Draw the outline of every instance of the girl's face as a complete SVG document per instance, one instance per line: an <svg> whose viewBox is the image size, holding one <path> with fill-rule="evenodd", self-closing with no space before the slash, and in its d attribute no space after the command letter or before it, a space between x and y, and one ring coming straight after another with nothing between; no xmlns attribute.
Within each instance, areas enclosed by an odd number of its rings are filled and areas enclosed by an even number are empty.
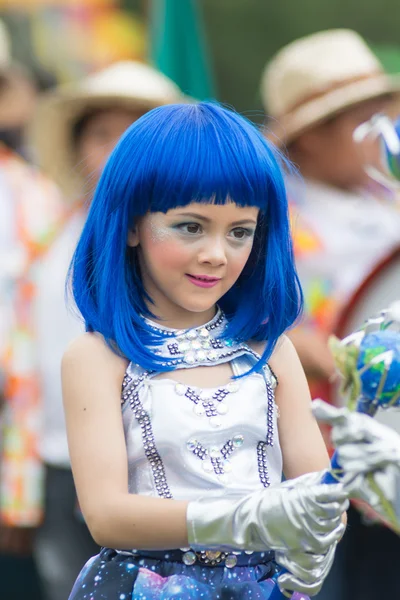
<svg viewBox="0 0 400 600"><path fill-rule="evenodd" d="M149 213L140 219L134 231L130 232L128 242L130 246L137 247L142 278L145 289L155 303L149 308L159 317L167 321L169 326L184 328L202 324L214 316L216 302L235 284L249 257L252 248L259 210L255 207L240 207L233 203L222 205L192 203L186 206L170 210L166 213Z"/></svg>

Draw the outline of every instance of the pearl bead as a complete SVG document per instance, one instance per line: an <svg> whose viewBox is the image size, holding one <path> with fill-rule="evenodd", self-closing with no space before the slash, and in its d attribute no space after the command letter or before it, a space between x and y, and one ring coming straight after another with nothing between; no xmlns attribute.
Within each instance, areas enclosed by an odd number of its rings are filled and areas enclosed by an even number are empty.
<svg viewBox="0 0 400 600"><path fill-rule="evenodd" d="M187 364L194 364L196 361L196 357L194 352L193 351L189 351L185 356L185 358L184 359Z"/></svg>
<svg viewBox="0 0 400 600"><path fill-rule="evenodd" d="M223 461L223 467L225 472L228 473L232 471L232 466L230 461L226 459L226 460Z"/></svg>
<svg viewBox="0 0 400 600"><path fill-rule="evenodd" d="M198 416L200 416L204 415L205 411L204 407L200 404L195 404L193 409L194 413Z"/></svg>
<svg viewBox="0 0 400 600"><path fill-rule="evenodd" d="M235 382L230 382L226 387L226 388L229 392L234 393L238 391L239 389L239 384Z"/></svg>
<svg viewBox="0 0 400 600"><path fill-rule="evenodd" d="M228 410L228 407L226 403L220 402L217 406L216 408L218 413L221 415L223 415L227 414Z"/></svg>
<svg viewBox="0 0 400 600"><path fill-rule="evenodd" d="M180 383L177 383L175 386L175 390L178 395L183 395L186 393L187 389L185 385Z"/></svg>
<svg viewBox="0 0 400 600"><path fill-rule="evenodd" d="M219 458L220 456L220 451L218 447L213 446L213 447L210 448L210 452L209 453L211 458Z"/></svg>
<svg viewBox="0 0 400 600"><path fill-rule="evenodd" d="M225 561L225 566L228 568L232 568L236 566L237 562L237 557L234 555L232 554L228 556Z"/></svg>
<svg viewBox="0 0 400 600"><path fill-rule="evenodd" d="M211 462L207 460L206 460L202 462L202 466L203 470L207 473L210 473L214 471L213 466Z"/></svg>
<svg viewBox="0 0 400 600"><path fill-rule="evenodd" d="M185 340L178 343L178 350L182 353L183 353L189 350L191 346L189 341L188 341Z"/></svg>
<svg viewBox="0 0 400 600"><path fill-rule="evenodd" d="M241 434L237 434L232 438L232 442L235 447L240 447L243 445L244 441L244 436Z"/></svg>
<svg viewBox="0 0 400 600"><path fill-rule="evenodd" d="M185 553L182 558L183 563L187 566L192 566L196 561L196 556L194 552L190 551L189 551Z"/></svg>
<svg viewBox="0 0 400 600"><path fill-rule="evenodd" d="M197 360L202 361L208 360L207 359L207 355L205 351L203 350L199 350L198 352L197 350L196 356Z"/></svg>

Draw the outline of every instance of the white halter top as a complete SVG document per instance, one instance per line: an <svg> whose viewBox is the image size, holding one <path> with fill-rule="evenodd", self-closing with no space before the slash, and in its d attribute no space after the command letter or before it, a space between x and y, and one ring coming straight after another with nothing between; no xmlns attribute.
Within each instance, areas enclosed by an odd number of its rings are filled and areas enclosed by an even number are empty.
<svg viewBox="0 0 400 600"><path fill-rule="evenodd" d="M122 412L128 459L130 493L191 501L203 495L222 496L227 492L247 493L282 481L282 458L277 429L277 410L274 399L274 390L278 382L267 363L260 372L250 374L215 388L201 388L177 382L168 378L168 373L162 378L155 379L157 372L148 372L132 363L127 367L122 390ZM211 322L202 327L184 331L172 330L147 322L157 332L164 336L163 343L151 349L174 360L177 369L225 363L229 362L235 375L245 374L260 358L247 344L224 339L222 334L228 322L220 310Z"/></svg>

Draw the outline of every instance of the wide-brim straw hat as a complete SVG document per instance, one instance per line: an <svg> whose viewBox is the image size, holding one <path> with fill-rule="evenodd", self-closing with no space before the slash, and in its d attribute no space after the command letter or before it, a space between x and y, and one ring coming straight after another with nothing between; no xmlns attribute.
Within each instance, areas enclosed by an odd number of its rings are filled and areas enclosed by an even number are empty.
<svg viewBox="0 0 400 600"><path fill-rule="evenodd" d="M338 29L324 31L296 40L280 50L265 68L261 82L261 94L266 113L269 118L268 127L268 136L277 144L288 144L296 139L301 133L347 109L368 100L396 94L400 94L400 76L388 76L378 59L358 33L351 30Z"/></svg>
<svg viewBox="0 0 400 600"><path fill-rule="evenodd" d="M115 64L76 83L62 86L44 96L38 107L31 129L31 141L40 166L44 172L57 182L68 199L73 199L84 193L84 182L77 168L76 150L74 146L73 132L75 124L83 117L93 111L120 107L139 114L144 113L158 106L185 101L183 93L170 79L151 67L142 63L133 61L124 61Z"/></svg>

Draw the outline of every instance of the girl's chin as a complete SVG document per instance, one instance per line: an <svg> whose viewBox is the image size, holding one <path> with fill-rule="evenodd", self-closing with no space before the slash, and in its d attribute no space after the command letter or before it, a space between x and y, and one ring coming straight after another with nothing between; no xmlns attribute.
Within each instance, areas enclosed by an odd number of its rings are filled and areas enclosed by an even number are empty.
<svg viewBox="0 0 400 600"><path fill-rule="evenodd" d="M212 300L205 302L206 301L199 302L201 301L186 302L180 306L182 309L188 312L201 313L214 310L217 303L219 299L219 297Z"/></svg>

